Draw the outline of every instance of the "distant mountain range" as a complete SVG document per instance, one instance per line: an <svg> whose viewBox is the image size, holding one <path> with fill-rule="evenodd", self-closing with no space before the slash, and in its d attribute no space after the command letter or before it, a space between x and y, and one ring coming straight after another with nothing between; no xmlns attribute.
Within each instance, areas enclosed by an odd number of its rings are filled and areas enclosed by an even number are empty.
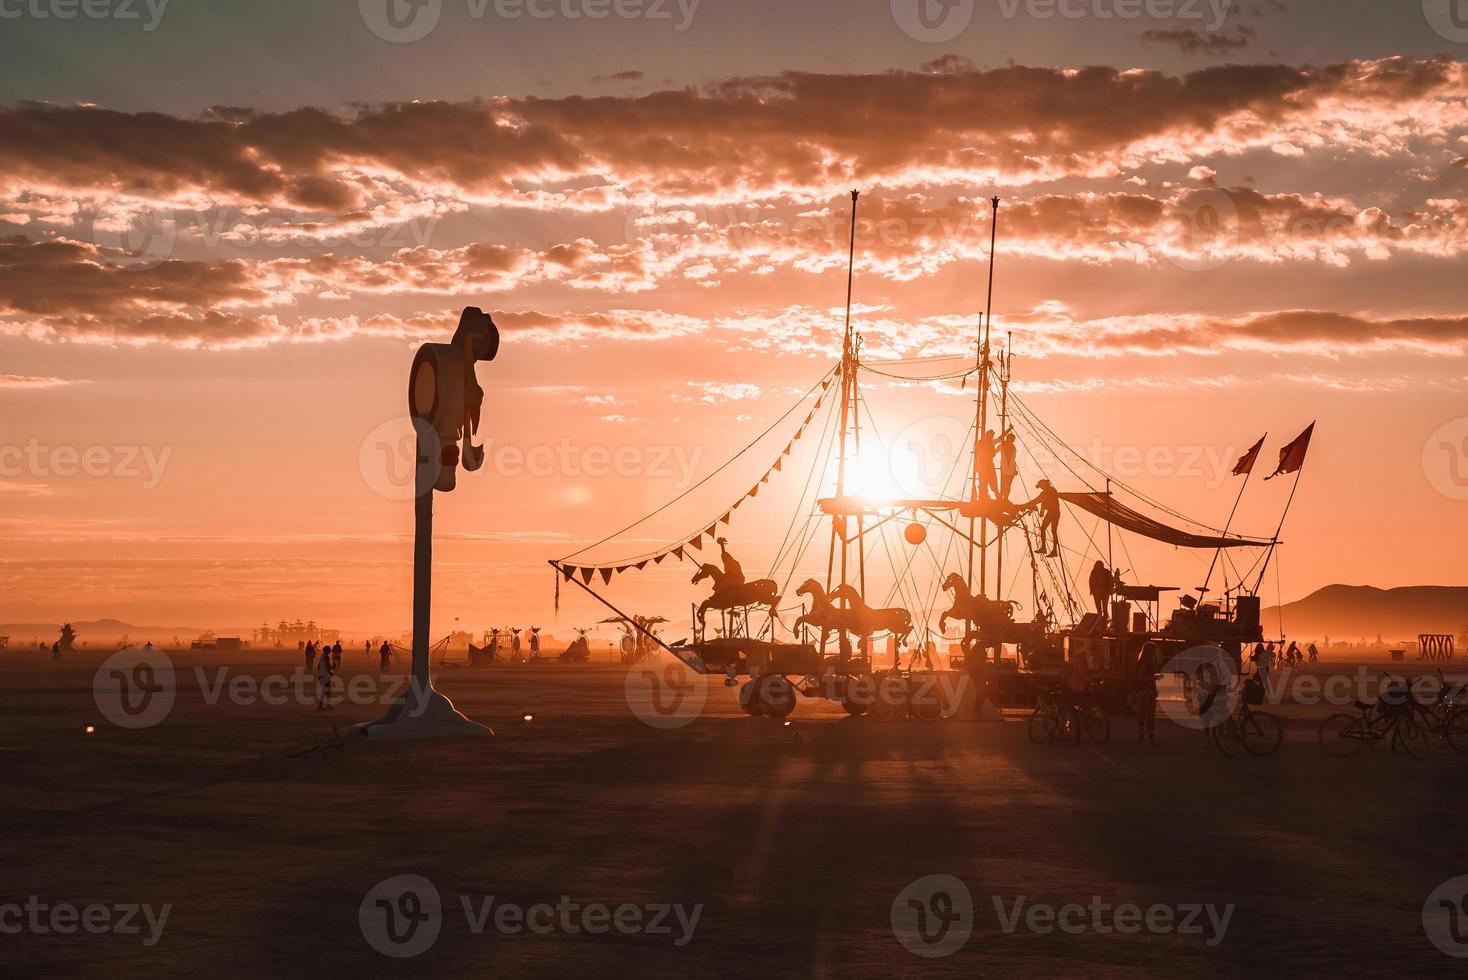
<svg viewBox="0 0 1468 980"><path fill-rule="evenodd" d="M1459 638L1468 624L1468 586L1418 586L1384 589L1368 586L1330 585L1302 599L1283 605L1284 631L1291 636L1315 638L1326 636L1340 640L1374 639L1378 636L1389 642L1414 638L1421 633L1450 633ZM1271 607L1261 612L1266 634L1278 629L1280 607Z"/></svg>
<svg viewBox="0 0 1468 980"><path fill-rule="evenodd" d="M168 640L175 636L188 643L206 631L194 626L138 626L115 619L106 618L93 621L71 621L78 634L78 641L89 644L114 642L125 636L142 639ZM0 636L9 636L12 645L29 642L34 638L50 643L56 640L62 623L16 623L0 624ZM250 637L253 633L252 629L232 630L214 630L218 635Z"/></svg>

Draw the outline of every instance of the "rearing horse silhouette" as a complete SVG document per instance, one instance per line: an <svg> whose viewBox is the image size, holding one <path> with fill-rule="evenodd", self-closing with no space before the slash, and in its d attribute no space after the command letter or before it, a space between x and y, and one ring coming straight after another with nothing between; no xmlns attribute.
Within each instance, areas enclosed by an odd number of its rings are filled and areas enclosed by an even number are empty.
<svg viewBox="0 0 1468 980"><path fill-rule="evenodd" d="M726 588L726 575L719 566L709 563L703 563L691 579L692 584L697 584L707 578L713 581L714 594L699 605L697 612L700 631L704 628L705 613L710 609L723 610L748 606L767 607L772 615L780 599L778 586L774 579L759 579Z"/></svg>
<svg viewBox="0 0 1468 980"><path fill-rule="evenodd" d="M847 599L848 608L840 612L849 619L846 629L862 639L885 630L895 636L898 643L904 643L913 630L911 616L907 609L901 607L873 608L868 606L854 585L845 584L832 591L830 599Z"/></svg>
<svg viewBox="0 0 1468 980"><path fill-rule="evenodd" d="M943 589L954 593L953 607L940 616L939 628L941 633L950 619L974 624L980 631L1000 630L1014 623L1013 613L1018 604L1012 600L999 600L971 594L964 579L956 572L946 577L941 585Z"/></svg>

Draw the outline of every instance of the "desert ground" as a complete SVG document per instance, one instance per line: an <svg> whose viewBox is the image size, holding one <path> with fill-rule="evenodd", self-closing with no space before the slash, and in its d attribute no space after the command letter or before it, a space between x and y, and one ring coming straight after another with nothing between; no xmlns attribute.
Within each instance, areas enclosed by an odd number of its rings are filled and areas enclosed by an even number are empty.
<svg viewBox="0 0 1468 980"><path fill-rule="evenodd" d="M835 704L803 701L788 724L746 716L716 678L703 711L683 728L652 728L628 708L625 667L556 665L439 670L438 685L466 714L495 728L495 737L406 744L333 739L349 725L381 713L371 702L319 713L293 696L266 704L240 678L290 677L296 657L175 653L177 698L161 724L127 731L102 716L92 688L102 653L76 653L56 664L31 652L8 651L0 668L0 764L5 796L0 902L171 906L157 935L24 930L0 936L0 969L6 976L601 976L1135 975L1410 974L1455 968L1424 932L1423 906L1439 884L1468 871L1468 848L1458 822L1468 802L1468 758L1439 743L1424 762L1380 748L1343 761L1320 751L1314 727L1332 706L1280 703L1287 741L1269 758L1224 758L1197 732L1160 719L1157 744L1138 744L1130 719L1118 719L1107 745L1031 744L1021 711L1002 721L879 722L846 718ZM476 930L463 909L492 896L502 904L702 905L691 935L572 931ZM401 874L431 880L444 908L436 942L412 959L388 959L365 939L360 910L378 883ZM919 958L893 932L893 902L927 875L953 875L972 893L972 934L944 958ZM1003 921L1015 905L1158 906L1232 908L1225 929L1099 931L1089 915L1078 932ZM349 651L341 679L378 692L376 667ZM1313 671L1321 676L1355 669L1335 663Z"/></svg>

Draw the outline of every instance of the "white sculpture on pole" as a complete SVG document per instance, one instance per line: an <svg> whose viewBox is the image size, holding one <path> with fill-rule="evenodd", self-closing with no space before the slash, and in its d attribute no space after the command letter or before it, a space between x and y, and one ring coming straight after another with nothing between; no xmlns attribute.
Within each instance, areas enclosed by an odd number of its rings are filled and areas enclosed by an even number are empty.
<svg viewBox="0 0 1468 980"><path fill-rule="evenodd" d="M479 426L483 395L475 374L475 364L496 358L500 334L490 316L477 308L465 308L451 344L424 344L417 350L410 373L408 399L416 440L412 679L407 695L394 701L382 718L351 728L350 733L377 739L401 739L494 734L490 729L468 719L432 687L430 675L430 636L433 493L453 491L460 462L468 472L480 469L486 452L471 441Z"/></svg>

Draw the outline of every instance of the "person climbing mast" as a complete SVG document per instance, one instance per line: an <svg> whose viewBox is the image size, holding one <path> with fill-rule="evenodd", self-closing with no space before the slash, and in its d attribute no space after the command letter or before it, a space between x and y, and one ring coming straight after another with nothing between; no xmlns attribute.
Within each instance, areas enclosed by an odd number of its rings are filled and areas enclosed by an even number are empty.
<svg viewBox="0 0 1468 980"><path fill-rule="evenodd" d="M1041 479L1036 483L1037 496L1023 506L1027 509L1033 509L1037 511L1040 521L1039 533L1040 541L1040 552L1049 557L1059 557L1058 529L1060 517L1060 498L1052 483L1047 479ZM1046 552L1047 529L1049 533L1050 551Z"/></svg>

